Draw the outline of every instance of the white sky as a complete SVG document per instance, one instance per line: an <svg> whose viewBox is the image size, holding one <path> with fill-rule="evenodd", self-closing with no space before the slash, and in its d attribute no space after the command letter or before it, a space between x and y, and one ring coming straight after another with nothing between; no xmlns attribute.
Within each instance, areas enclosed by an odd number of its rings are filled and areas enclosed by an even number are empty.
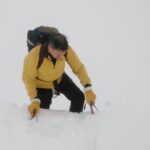
<svg viewBox="0 0 150 150"><path fill-rule="evenodd" d="M65 0L61 1L55 0L29 1L30 0L22 1L16 0L12 1L4 0L6 1L1 0L0 11L1 24L0 33L1 33L0 40L1 41L0 50L1 54L0 59L1 76L0 81L0 101L11 102L21 105L28 101L28 97L21 79L23 59L27 53L26 40L26 34L28 29L32 29L41 25L53 26L57 27L60 31L68 36L70 44L75 50L85 65L93 82L93 88L97 95L97 104L100 108L101 99L108 101L115 107L128 109L133 108L136 110L149 111L150 101L149 103L150 96L149 92L150 88L150 71L149 67L150 61L150 46L149 42L150 38L150 32L149 28L150 24L150 2L145 0L100 0L78 0L74 1L70 0ZM64 100L57 102L57 105L61 104L61 107L65 109L68 101L61 97L58 98ZM77 79L67 67L69 73L78 85L82 88Z"/></svg>

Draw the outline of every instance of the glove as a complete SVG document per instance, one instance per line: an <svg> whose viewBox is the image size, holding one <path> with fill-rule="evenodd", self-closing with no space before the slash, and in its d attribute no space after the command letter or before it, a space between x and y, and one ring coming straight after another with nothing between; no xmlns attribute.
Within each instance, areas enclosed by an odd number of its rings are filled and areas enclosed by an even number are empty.
<svg viewBox="0 0 150 150"><path fill-rule="evenodd" d="M37 98L32 99L30 100L32 101L30 105L28 105L28 110L33 118L39 111L40 109L40 100Z"/></svg>
<svg viewBox="0 0 150 150"><path fill-rule="evenodd" d="M95 104L96 96L92 89L91 85L90 87L88 87L84 88L85 95L87 103L91 106Z"/></svg>

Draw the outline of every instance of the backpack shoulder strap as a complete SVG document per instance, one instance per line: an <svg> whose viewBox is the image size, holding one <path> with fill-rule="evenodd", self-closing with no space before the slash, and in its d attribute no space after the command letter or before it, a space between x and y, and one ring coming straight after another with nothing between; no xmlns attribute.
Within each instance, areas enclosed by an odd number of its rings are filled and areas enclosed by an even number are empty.
<svg viewBox="0 0 150 150"><path fill-rule="evenodd" d="M67 52L64 54L65 58L66 60L67 58Z"/></svg>
<svg viewBox="0 0 150 150"><path fill-rule="evenodd" d="M39 58L38 62L37 69L42 65L44 58L46 55L46 51L45 50L47 43L43 44L41 44L41 46L39 54Z"/></svg>

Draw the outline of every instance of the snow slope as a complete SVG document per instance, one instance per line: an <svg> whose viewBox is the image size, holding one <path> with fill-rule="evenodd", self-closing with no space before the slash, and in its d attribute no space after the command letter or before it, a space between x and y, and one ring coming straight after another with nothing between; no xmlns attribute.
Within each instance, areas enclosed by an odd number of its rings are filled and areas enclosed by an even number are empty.
<svg viewBox="0 0 150 150"><path fill-rule="evenodd" d="M41 149L46 150L50 149L57 150L85 150L83 149L90 150L95 150L97 146L98 142L99 128L99 114L91 115L89 112L78 115L78 114L69 113L66 111L62 111L46 110L42 109L38 116L38 122L36 119L30 120L29 117L29 113L27 112L26 105L21 107L17 107L16 105L12 104L5 104L1 103L0 108L0 132L1 140L0 149L3 150L34 150L32 149L41 150Z"/></svg>
<svg viewBox="0 0 150 150"><path fill-rule="evenodd" d="M122 110L114 111L109 103L105 103L103 109L101 109L99 113L92 115L88 111L80 114L74 113L70 113L64 110L47 110L41 109L37 119L30 120L30 116L27 110L27 105L20 107L13 104L7 103L0 103L0 139L1 143L0 145L0 149L5 150L34 150L32 149L41 150L41 149L46 150L52 149L55 150L116 150L149 150L150 145L149 142L149 124L149 113L131 113L127 112L120 115L118 112ZM124 110L121 111L125 112Z"/></svg>

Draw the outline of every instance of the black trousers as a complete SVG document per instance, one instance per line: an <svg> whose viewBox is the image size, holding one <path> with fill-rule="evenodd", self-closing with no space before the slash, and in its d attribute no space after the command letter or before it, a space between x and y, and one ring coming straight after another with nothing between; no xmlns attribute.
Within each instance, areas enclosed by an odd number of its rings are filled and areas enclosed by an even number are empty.
<svg viewBox="0 0 150 150"><path fill-rule="evenodd" d="M83 111L83 107L85 99L84 93L80 90L70 77L65 73L64 73L62 77L62 79L60 83L58 84L57 85L55 88L58 92L64 94L67 98L71 102L69 111L74 112L78 112L78 113ZM53 92L52 94L52 89L49 89L37 88L37 95L40 100L41 100L41 104L40 107L42 108L49 109L52 102Z"/></svg>

